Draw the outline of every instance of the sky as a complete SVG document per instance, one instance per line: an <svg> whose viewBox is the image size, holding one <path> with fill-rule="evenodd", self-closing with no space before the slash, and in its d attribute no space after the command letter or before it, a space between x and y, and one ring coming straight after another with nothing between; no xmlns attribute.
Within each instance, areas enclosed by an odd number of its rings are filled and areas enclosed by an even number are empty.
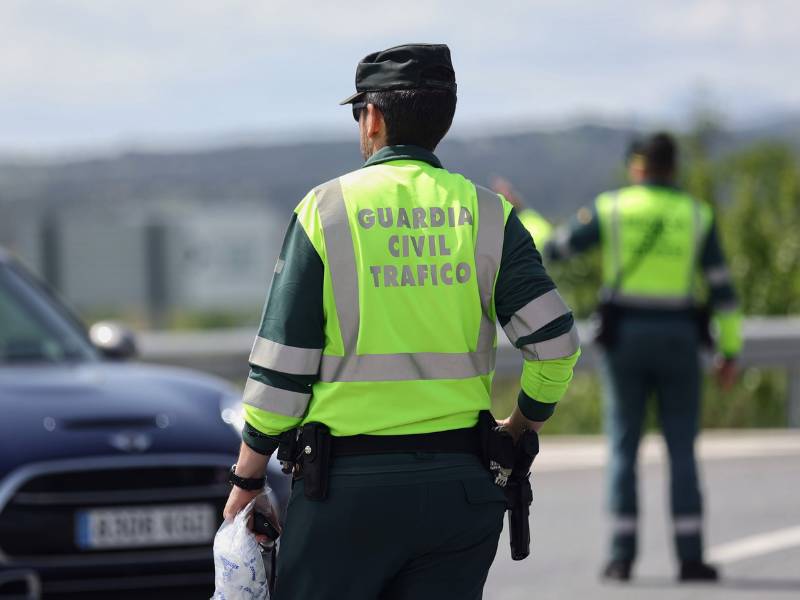
<svg viewBox="0 0 800 600"><path fill-rule="evenodd" d="M450 45L459 86L459 102L454 131L466 131L551 125L590 119L679 122L699 104L711 104L735 124L796 110L800 103L800 34L800 3L795 0L667 0L657 1L587 0L476 2L468 0L383 1L171 0L0 0L0 151L46 152L105 147L203 143L233 139L289 139L352 133L354 122L338 102L352 92L356 61L369 52L406 42L443 42Z"/></svg>

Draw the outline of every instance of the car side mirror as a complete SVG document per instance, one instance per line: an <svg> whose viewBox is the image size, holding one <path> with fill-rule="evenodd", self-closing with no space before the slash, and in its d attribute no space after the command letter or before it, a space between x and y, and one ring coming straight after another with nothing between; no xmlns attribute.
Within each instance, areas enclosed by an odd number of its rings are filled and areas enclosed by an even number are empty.
<svg viewBox="0 0 800 600"><path fill-rule="evenodd" d="M134 357L137 353L134 331L119 323L111 321L101 321L91 326L89 330L89 338L93 345L107 358L117 360L124 360Z"/></svg>

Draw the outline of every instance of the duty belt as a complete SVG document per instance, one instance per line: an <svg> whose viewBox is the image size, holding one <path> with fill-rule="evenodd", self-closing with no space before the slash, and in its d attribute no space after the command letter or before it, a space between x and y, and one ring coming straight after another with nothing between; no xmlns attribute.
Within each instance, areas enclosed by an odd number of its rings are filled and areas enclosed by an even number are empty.
<svg viewBox="0 0 800 600"><path fill-rule="evenodd" d="M483 417L476 427L423 434L397 435L378 435L332 436L328 427L321 423L307 423L299 429L286 432L282 437L278 452L278 457L285 473L294 472L295 478L302 477L305 484L305 496L311 499L321 500L326 498L331 460L336 457L381 454L414 453L464 453L476 455L486 464L486 427Z"/></svg>
<svg viewBox="0 0 800 600"><path fill-rule="evenodd" d="M492 475L496 484L504 489L509 513L512 559L520 560L528 556L530 549L529 510L532 500L532 491L529 478L531 465L539 449L538 436L534 430L525 431L515 445L508 431L498 425L488 411L481 411L476 427L421 434L397 435L378 435L332 436L328 427L321 423L307 423L299 429L286 432L282 437L278 452L278 457L287 473L293 472L296 480L303 479L305 496L312 500L325 500L327 496L331 461L335 457L379 454L408 453L464 453L476 455Z"/></svg>
<svg viewBox="0 0 800 600"><path fill-rule="evenodd" d="M420 434L396 435L357 435L353 436L331 437L331 456L352 456L378 454L417 453L467 453L481 456L482 452L480 434L477 427Z"/></svg>

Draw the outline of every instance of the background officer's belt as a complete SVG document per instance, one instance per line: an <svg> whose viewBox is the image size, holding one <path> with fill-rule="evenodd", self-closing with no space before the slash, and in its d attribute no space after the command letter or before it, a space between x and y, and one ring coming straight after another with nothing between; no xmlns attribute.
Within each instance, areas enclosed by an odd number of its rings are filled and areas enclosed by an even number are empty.
<svg viewBox="0 0 800 600"><path fill-rule="evenodd" d="M481 456L481 445L478 427L464 429L458 429L422 434L396 435L357 435L353 436L331 437L331 456L344 456L403 453L469 453Z"/></svg>

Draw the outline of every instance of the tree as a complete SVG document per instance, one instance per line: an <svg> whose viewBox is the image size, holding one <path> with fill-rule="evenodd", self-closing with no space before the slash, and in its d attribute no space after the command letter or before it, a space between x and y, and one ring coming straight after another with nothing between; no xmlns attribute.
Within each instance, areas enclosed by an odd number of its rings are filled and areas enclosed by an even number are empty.
<svg viewBox="0 0 800 600"><path fill-rule="evenodd" d="M800 313L800 174L795 157L789 147L773 144L763 144L737 154L722 163L719 174L727 183L730 203L720 215L721 234L730 258L732 273L736 281L745 313L761 315L783 315Z"/></svg>

